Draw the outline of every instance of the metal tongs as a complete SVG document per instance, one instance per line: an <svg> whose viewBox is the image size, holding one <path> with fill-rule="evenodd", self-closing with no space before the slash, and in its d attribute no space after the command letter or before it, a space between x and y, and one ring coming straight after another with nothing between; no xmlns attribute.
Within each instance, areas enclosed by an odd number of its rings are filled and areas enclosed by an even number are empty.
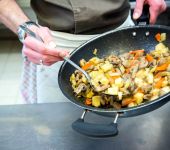
<svg viewBox="0 0 170 150"><path fill-rule="evenodd" d="M67 57L63 57L63 59L77 69L84 74L90 84L90 86L91 84L93 88L93 86L91 82L91 78L86 71L85 71L72 61ZM44 43L44 42L41 37L36 34L28 28L26 26L20 25L20 26L25 32L26 33L30 36ZM42 65L43 68L43 63L39 64Z"/></svg>

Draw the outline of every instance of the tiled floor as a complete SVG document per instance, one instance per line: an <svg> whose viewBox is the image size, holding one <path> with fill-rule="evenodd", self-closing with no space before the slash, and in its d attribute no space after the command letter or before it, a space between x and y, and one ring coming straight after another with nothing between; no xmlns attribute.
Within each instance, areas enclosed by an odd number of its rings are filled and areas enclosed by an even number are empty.
<svg viewBox="0 0 170 150"><path fill-rule="evenodd" d="M21 101L19 97L19 87L21 74L22 64L22 60L21 51L22 45L16 40L6 41L8 40L0 40L0 105L19 104L21 103Z"/></svg>

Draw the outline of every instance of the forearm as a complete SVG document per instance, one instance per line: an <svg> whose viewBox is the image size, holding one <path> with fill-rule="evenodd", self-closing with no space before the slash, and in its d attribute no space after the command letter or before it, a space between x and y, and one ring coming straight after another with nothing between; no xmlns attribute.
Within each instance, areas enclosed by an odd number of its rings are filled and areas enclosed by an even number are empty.
<svg viewBox="0 0 170 150"><path fill-rule="evenodd" d="M17 33L17 30L18 26L29 20L29 19L24 13L20 7L18 5L15 0L0 0L0 22L1 22L11 30L15 33Z"/></svg>

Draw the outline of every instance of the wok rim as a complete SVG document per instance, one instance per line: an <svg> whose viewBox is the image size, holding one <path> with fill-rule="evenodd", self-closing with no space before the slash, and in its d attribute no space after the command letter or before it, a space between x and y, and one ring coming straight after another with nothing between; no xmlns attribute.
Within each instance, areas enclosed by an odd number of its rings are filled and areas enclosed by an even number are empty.
<svg viewBox="0 0 170 150"><path fill-rule="evenodd" d="M170 96L170 92L154 100L143 103L140 105L135 106L133 107L117 109L117 110L114 108L100 108L89 106L86 105L79 101L75 100L74 101L69 98L70 97L66 95L68 94L64 92L65 91L60 88L62 87L60 77L61 77L61 73L64 67L67 62L65 61L64 61L61 66L59 70L58 77L58 82L60 89L64 95L70 102L79 107L83 109L88 110L93 112L108 113L126 113L130 111L133 111L148 107L148 106L153 105L156 103L159 103L161 101L166 100L167 102L170 101L165 99L169 97L167 96ZM133 30L140 28L149 29L149 30L153 28L161 29L165 29L170 31L170 27L162 25L148 25L144 26L130 26L117 29L108 31L98 35L92 38L85 42L75 49L70 53L70 58L79 50L87 44L91 43L92 42L97 39L107 35L110 34L120 31L131 29L135 29Z"/></svg>

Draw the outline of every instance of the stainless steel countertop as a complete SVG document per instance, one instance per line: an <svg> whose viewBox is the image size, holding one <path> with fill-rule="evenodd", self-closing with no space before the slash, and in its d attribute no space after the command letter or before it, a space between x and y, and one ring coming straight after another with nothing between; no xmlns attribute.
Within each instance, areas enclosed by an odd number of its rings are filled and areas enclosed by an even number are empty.
<svg viewBox="0 0 170 150"><path fill-rule="evenodd" d="M128 118L122 118L118 120L119 133L116 137L100 139L92 138L87 137L76 132L72 130L71 125L82 113L82 109L79 108L68 102L62 102L64 103L57 102L59 103L47 104L24 105L6 106L0 106L0 150L86 150L90 149L97 150L126 150L170 150L170 116L170 102L160 108L150 113L134 117ZM113 119L97 115L93 113L88 113L85 119L90 122L105 123L109 123Z"/></svg>

